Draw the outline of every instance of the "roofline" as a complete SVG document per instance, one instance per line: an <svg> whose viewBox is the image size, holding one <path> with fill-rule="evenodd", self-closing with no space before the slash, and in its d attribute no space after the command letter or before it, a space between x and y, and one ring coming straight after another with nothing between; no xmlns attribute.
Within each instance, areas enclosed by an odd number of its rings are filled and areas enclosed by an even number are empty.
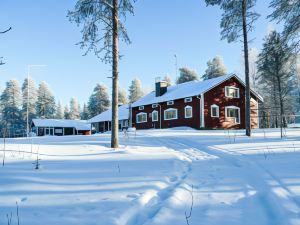
<svg viewBox="0 0 300 225"><path fill-rule="evenodd" d="M216 87L225 81L231 79L233 77L235 77L245 88L246 86L246 85L244 81L235 74L234 73L232 74L227 74L229 75L228 78L225 79L219 82L208 89L205 91L201 92L200 91L198 95L192 95L189 97L197 96L203 94L204 94L212 89ZM258 94L257 92L252 89L250 89L250 93L251 91L262 103L263 101L263 97ZM148 105L159 103L168 102L166 101L158 101L154 103L145 104ZM176 100L181 99L183 98L174 98L171 100ZM133 107L133 108L136 107L142 106L140 105L136 105L134 106ZM149 95L151 93L150 91ZM154 92L153 90L152 92Z"/></svg>

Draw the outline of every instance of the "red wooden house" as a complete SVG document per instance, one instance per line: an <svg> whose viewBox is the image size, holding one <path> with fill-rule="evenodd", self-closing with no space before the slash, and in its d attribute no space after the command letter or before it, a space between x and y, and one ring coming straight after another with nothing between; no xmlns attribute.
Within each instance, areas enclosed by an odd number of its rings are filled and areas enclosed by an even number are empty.
<svg viewBox="0 0 300 225"><path fill-rule="evenodd" d="M211 79L204 81L193 81L168 87L164 81L156 81L156 90L145 96L136 102L132 104L131 114L132 118L132 126L138 129L163 128L168 128L182 126L186 126L194 128L213 129L217 128L226 129L245 129L245 83L237 76L233 74ZM255 128L259 127L258 112L258 102L263 101L262 97L253 91L251 91L251 105L252 127Z"/></svg>

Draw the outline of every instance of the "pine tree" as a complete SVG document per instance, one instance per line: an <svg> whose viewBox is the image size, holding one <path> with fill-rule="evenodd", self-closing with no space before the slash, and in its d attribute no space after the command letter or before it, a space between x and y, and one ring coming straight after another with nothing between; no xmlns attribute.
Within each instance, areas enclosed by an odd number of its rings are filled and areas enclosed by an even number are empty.
<svg viewBox="0 0 300 225"><path fill-rule="evenodd" d="M81 113L81 119L84 120L88 120L90 118L88 108L86 104L87 103L84 103L82 112Z"/></svg>
<svg viewBox="0 0 300 225"><path fill-rule="evenodd" d="M221 38L222 40L226 39L229 43L237 41L241 38L243 39L244 51L245 73L246 92L245 95L245 115L246 135L251 137L251 123L250 92L250 83L249 70L248 47L248 32L253 29L253 23L258 19L259 15L252 10L256 3L256 0L204 0L209 5L219 5L222 10L224 10L221 21L220 25L222 29L221 34Z"/></svg>
<svg viewBox="0 0 300 225"><path fill-rule="evenodd" d="M225 68L224 63L222 57L218 56L217 56L211 60L210 59L207 63L207 68L204 75L202 77L203 80L207 80L213 78L219 77L225 75L226 75L227 71L226 66Z"/></svg>
<svg viewBox="0 0 300 225"><path fill-rule="evenodd" d="M167 85L168 87L172 85L172 81L170 76L166 75L163 80L167 82Z"/></svg>
<svg viewBox="0 0 300 225"><path fill-rule="evenodd" d="M138 100L144 96L144 93L141 86L141 83L139 79L134 79L131 83L131 84L129 88L129 99L130 103L136 102Z"/></svg>
<svg viewBox="0 0 300 225"><path fill-rule="evenodd" d="M298 0L290 1L292 0L272 0L270 4L270 7L274 8L274 12L268 17L279 22L283 22L284 24L284 29L283 33L284 37L284 40L291 40L293 43L292 47L299 51L300 49L300 1Z"/></svg>
<svg viewBox="0 0 300 225"><path fill-rule="evenodd" d="M88 109L91 117L93 117L109 109L110 105L109 95L108 95L106 86L99 84L97 84L92 95L90 96L88 104Z"/></svg>
<svg viewBox="0 0 300 225"><path fill-rule="evenodd" d="M21 105L21 93L19 84L17 80L11 80L8 82L6 82L6 87L2 94L0 98L1 104L1 112L2 116L1 127L7 129L10 133L14 133L22 131L21 130L25 131L25 125L23 120L22 119L20 107Z"/></svg>
<svg viewBox="0 0 300 225"><path fill-rule="evenodd" d="M55 99L46 82L43 81L39 86L38 93L38 97L36 107L36 112L38 117L41 118L54 118L56 109Z"/></svg>
<svg viewBox="0 0 300 225"><path fill-rule="evenodd" d="M64 119L70 119L70 111L68 106L67 104L64 108Z"/></svg>
<svg viewBox="0 0 300 225"><path fill-rule="evenodd" d="M70 113L69 115L70 119L76 120L74 119L80 119L80 111L79 107L80 109L78 102L75 98L72 98L70 102Z"/></svg>
<svg viewBox="0 0 300 225"><path fill-rule="evenodd" d="M119 104L123 104L121 105L126 104L128 103L128 101L127 94L125 90L124 89L120 89L119 87L119 97L118 95Z"/></svg>
<svg viewBox="0 0 300 225"><path fill-rule="evenodd" d="M22 115L23 121L27 121L27 103L29 103L28 106L28 120L30 126L32 119L36 117L36 110L37 94L37 90L35 86L35 83L33 79L29 78L29 82L26 78L23 83L22 88L22 98L23 102L22 107Z"/></svg>
<svg viewBox="0 0 300 225"><path fill-rule="evenodd" d="M104 51L105 52L103 60L112 64L112 124L111 147L114 148L118 148L119 144L118 131L119 127L118 112L118 103L119 57L119 38L127 43L131 43L122 20L126 18L127 13L133 14L133 6L131 0L111 0L108 2L105 0L94 1L86 0L78 0L74 10L68 13L69 20L76 22L77 25L84 24L82 31L83 37L82 36L83 41L80 43L82 48L88 47L87 51L93 50L97 56Z"/></svg>
<svg viewBox="0 0 300 225"><path fill-rule="evenodd" d="M60 101L59 101L56 108L56 113L55 118L58 119L64 119L64 112L61 104Z"/></svg>
<svg viewBox="0 0 300 225"><path fill-rule="evenodd" d="M274 102L271 106L275 107L271 111L276 111L276 106L280 106L280 119L279 123L281 128L283 127L286 122L284 117L285 113L285 102L291 89L290 83L292 76L291 65L290 65L292 54L291 48L285 43L283 38L280 34L273 30L265 40L262 51L259 55L258 64L258 69L261 81L264 85L265 90L269 90L269 99ZM282 138L282 131L281 136Z"/></svg>
<svg viewBox="0 0 300 225"><path fill-rule="evenodd" d="M184 67L179 69L180 73L180 75L176 82L178 84L179 84L191 81L198 80L199 80L197 73L193 70L186 67Z"/></svg>

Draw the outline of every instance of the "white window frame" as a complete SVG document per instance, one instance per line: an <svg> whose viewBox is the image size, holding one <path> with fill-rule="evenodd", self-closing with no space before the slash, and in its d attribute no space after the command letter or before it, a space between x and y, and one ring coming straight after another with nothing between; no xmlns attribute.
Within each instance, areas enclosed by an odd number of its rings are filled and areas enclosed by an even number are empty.
<svg viewBox="0 0 300 225"><path fill-rule="evenodd" d="M225 96L231 98L240 98L240 89L236 87L232 86L225 86ZM230 89L228 88L237 90L237 97L234 97L227 95L227 90Z"/></svg>
<svg viewBox="0 0 300 225"><path fill-rule="evenodd" d="M225 118L235 118L235 124L240 124L241 122L240 112L240 108L236 106L226 106L225 109ZM237 122L236 117L229 117L227 114L227 109L238 109L238 112L239 122Z"/></svg>
<svg viewBox="0 0 300 225"><path fill-rule="evenodd" d="M167 105L174 105L174 101L172 99L171 101L167 101Z"/></svg>
<svg viewBox="0 0 300 225"><path fill-rule="evenodd" d="M158 111L156 110L155 109L152 113L152 118L152 122L157 122L158 120ZM157 119L155 121L153 118L154 118L153 114L156 113L157 115Z"/></svg>
<svg viewBox="0 0 300 225"><path fill-rule="evenodd" d="M178 119L178 109L174 108L170 108L165 110L164 111L164 120L174 120ZM176 111L176 118L172 118L168 119L166 117L166 113L170 111L171 111L174 110Z"/></svg>
<svg viewBox="0 0 300 225"><path fill-rule="evenodd" d="M136 114L136 123L146 123L147 121L147 116L148 118L147 113L143 112ZM146 120L144 121L139 121L138 118L139 115L146 115Z"/></svg>
<svg viewBox="0 0 300 225"><path fill-rule="evenodd" d="M184 101L185 103L192 102L192 97L188 97L184 99Z"/></svg>
<svg viewBox="0 0 300 225"><path fill-rule="evenodd" d="M211 106L211 117L215 118L219 118L219 106L215 104L214 104L212 105ZM215 117L213 114L213 108L216 108L217 109L216 113L217 111L217 115Z"/></svg>
<svg viewBox="0 0 300 225"><path fill-rule="evenodd" d="M144 106L139 106L139 110L144 110Z"/></svg>
<svg viewBox="0 0 300 225"><path fill-rule="evenodd" d="M193 116L193 107L191 106L186 106L184 109L185 118L192 118ZM187 115L186 110L187 109L191 109L191 116L187 116L186 113Z"/></svg>
<svg viewBox="0 0 300 225"><path fill-rule="evenodd" d="M157 108L158 106L157 102L156 104L155 102L153 105L152 103L152 108Z"/></svg>

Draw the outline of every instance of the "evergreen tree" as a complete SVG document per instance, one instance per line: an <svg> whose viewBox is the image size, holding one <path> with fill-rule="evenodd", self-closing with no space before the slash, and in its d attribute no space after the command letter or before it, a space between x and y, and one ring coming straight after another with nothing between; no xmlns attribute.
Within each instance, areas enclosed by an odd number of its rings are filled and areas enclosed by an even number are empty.
<svg viewBox="0 0 300 225"><path fill-rule="evenodd" d="M55 99L46 82L43 81L39 86L38 93L38 97L36 107L36 112L38 117L41 118L54 118L56 109Z"/></svg>
<svg viewBox="0 0 300 225"><path fill-rule="evenodd" d="M105 52L103 60L112 64L112 123L111 148L118 148L119 144L118 132L119 128L118 109L118 104L119 62L119 38L127 43L131 43L122 20L126 18L127 13L133 14L133 6L131 0L112 0L108 1L104 0L95 1L85 0L78 0L73 11L68 12L68 17L79 25L83 23L81 47L84 48L88 46L88 51L93 50L98 57L100 52L101 53Z"/></svg>
<svg viewBox="0 0 300 225"><path fill-rule="evenodd" d="M108 95L106 86L99 84L97 84L92 95L90 96L88 104L88 109L91 117L93 117L109 109L110 105L109 95Z"/></svg>
<svg viewBox="0 0 300 225"><path fill-rule="evenodd" d="M180 75L176 82L178 84L179 84L191 81L198 80L199 80L198 77L197 73L193 70L186 67L184 67L179 69L180 73Z"/></svg>
<svg viewBox="0 0 300 225"><path fill-rule="evenodd" d="M36 117L36 110L37 94L37 90L35 86L35 83L33 79L29 78L29 80L26 78L23 83L22 88L22 98L23 102L22 107L22 117L24 122L27 121L27 103L29 103L28 106L28 110L29 126L31 123L32 119ZM28 84L29 82L29 86Z"/></svg>
<svg viewBox="0 0 300 225"><path fill-rule="evenodd" d="M245 73L246 92L245 105L245 115L246 135L251 137L251 123L250 92L250 83L249 70L248 47L248 32L253 29L253 23L258 19L259 15L252 10L256 3L256 0L204 0L209 5L219 5L222 10L224 10L221 21L220 25L222 29L221 34L221 38L222 40L226 39L229 43L237 41L241 38L243 39L244 51Z"/></svg>
<svg viewBox="0 0 300 225"><path fill-rule="evenodd" d="M272 103L271 105L272 109L272 112L276 111L276 106L280 106L280 119L279 124L281 128L283 127L286 122L284 117L285 113L285 102L291 90L291 83L290 83L292 76L291 65L290 65L292 54L291 48L283 41L283 37L275 31L272 31L269 35L265 40L262 51L259 55L258 62L258 69L261 81L264 85L265 90L269 93L268 97ZM282 131L281 134L282 137Z"/></svg>
<svg viewBox="0 0 300 225"><path fill-rule="evenodd" d="M141 86L141 83L139 79L134 79L131 83L131 84L129 88L129 99L130 103L136 102L138 100L144 96L144 93Z"/></svg>
<svg viewBox="0 0 300 225"><path fill-rule="evenodd" d="M56 113L55 118L58 119L64 119L64 112L62 106L60 102L58 102L56 110Z"/></svg>
<svg viewBox="0 0 300 225"><path fill-rule="evenodd" d="M66 105L64 108L64 119L70 119L70 111L68 106Z"/></svg>
<svg viewBox="0 0 300 225"><path fill-rule="evenodd" d="M70 113L69 115L70 119L76 120L74 119L80 119L80 108L78 102L75 98L72 98L70 102Z"/></svg>
<svg viewBox="0 0 300 225"><path fill-rule="evenodd" d="M87 103L84 103L82 112L81 113L81 119L84 120L88 120L90 118L88 108L86 104Z"/></svg>
<svg viewBox="0 0 300 225"><path fill-rule="evenodd" d="M123 89L119 89L119 97L118 95L119 104L123 104L121 105L126 104L128 103L128 101L127 94L125 90Z"/></svg>
<svg viewBox="0 0 300 225"><path fill-rule="evenodd" d="M172 85L172 81L170 76L166 75L163 80L167 82L167 85L168 87Z"/></svg>
<svg viewBox="0 0 300 225"><path fill-rule="evenodd" d="M204 75L202 77L203 80L207 80L213 78L219 77L227 74L227 70L224 65L224 63L222 58L223 57L217 56L211 60L210 59L207 63L207 68Z"/></svg>
<svg viewBox="0 0 300 225"><path fill-rule="evenodd" d="M290 1L292 0L272 0L270 4L270 7L274 8L274 12L268 17L279 22L283 22L284 24L284 29L283 33L284 37L284 40L292 40L293 42L293 48L297 48L297 50L300 50L300 1L298 0Z"/></svg>
<svg viewBox="0 0 300 225"><path fill-rule="evenodd" d="M21 105L21 93L19 84L17 80L11 80L8 82L6 82L6 87L3 92L0 98L1 102L1 113L2 115L1 126L6 129L11 133L17 133L15 132L25 131L25 125L22 119L20 107Z"/></svg>

